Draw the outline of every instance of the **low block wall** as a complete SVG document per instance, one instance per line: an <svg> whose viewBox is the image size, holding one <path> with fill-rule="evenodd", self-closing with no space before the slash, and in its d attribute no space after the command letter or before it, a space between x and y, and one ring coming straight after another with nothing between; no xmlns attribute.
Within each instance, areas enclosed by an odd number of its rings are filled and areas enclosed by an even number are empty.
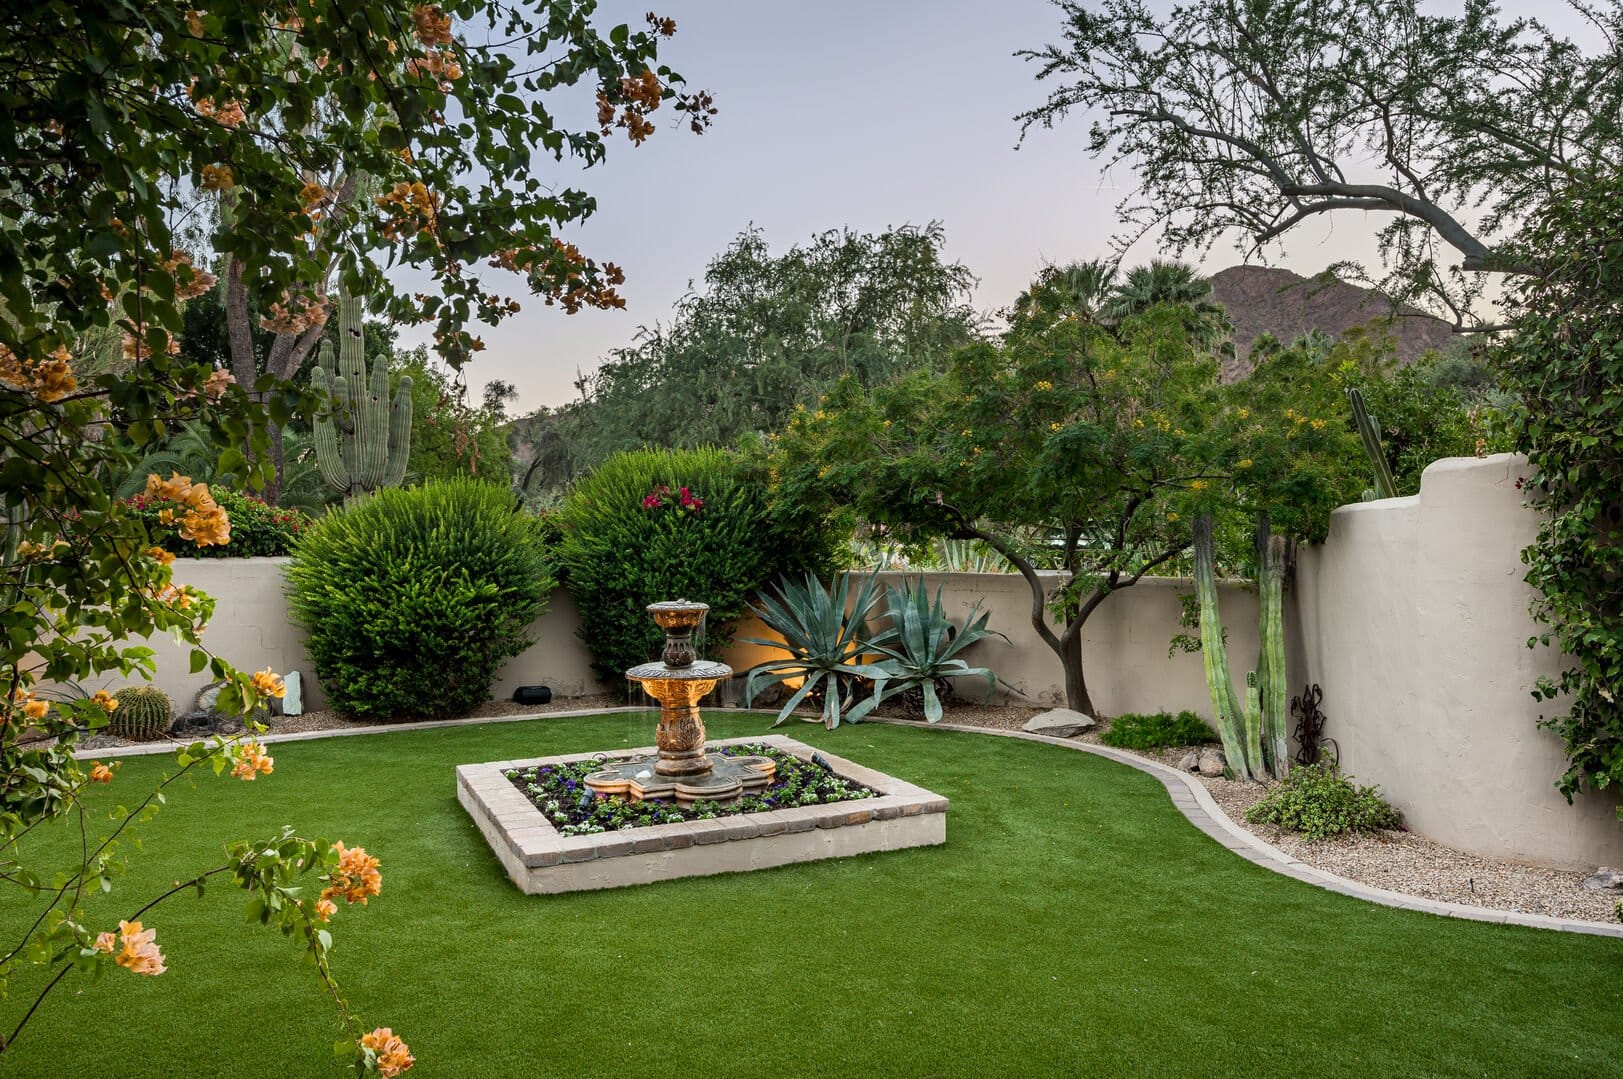
<svg viewBox="0 0 1623 1079"><path fill-rule="evenodd" d="M216 610L203 638L212 651L243 668L258 669L268 666L277 672L298 671L303 675L305 711L324 709L327 701L305 648L303 631L291 621L285 589L285 568L290 559L281 556L233 559L177 559L173 566L175 582L192 585L216 599ZM498 699L508 698L518 685L547 684L560 696L596 695L605 689L591 669L589 652L577 633L581 621L574 599L561 587L551 595L546 612L531 625L532 646L500 667L491 695ZM157 671L152 683L170 695L178 712L189 709L194 695L209 683L208 674L190 675L187 650L165 635L143 642L154 649ZM124 682L114 676L89 688L116 688Z"/></svg>
<svg viewBox="0 0 1623 1079"><path fill-rule="evenodd" d="M1108 597L1086 622L1083 637L1084 673L1094 705L1099 714L1190 710L1210 720L1211 708L1200 654L1179 652L1169 656L1171 641L1180 633L1181 595L1193 591L1192 581L1180 578L1147 578ZM955 621L961 621L977 602L990 617L988 627L1004 634L1008 641L992 638L968 649L963 657L972 665L987 666L998 673L1001 684L992 696L1047 705L1065 705L1063 674L1060 661L1031 624L1032 594L1024 578L1016 574L926 573L928 588L941 588L944 608ZM1258 656L1257 599L1255 592L1236 582L1220 585L1220 604L1229 635L1230 657L1238 688ZM960 679L959 690L975 700L984 698L984 681ZM1050 591L1061 583L1060 573L1040 574ZM910 574L884 573L880 579L894 581Z"/></svg>
<svg viewBox="0 0 1623 1079"><path fill-rule="evenodd" d="M1536 725L1544 709L1529 693L1537 677L1560 670L1560 655L1550 648L1528 649L1526 642L1539 628L1527 612L1534 593L1525 583L1518 552L1534 538L1538 517L1524 506L1515 481L1527 471L1524 459L1507 454L1485 458L1441 460L1425 471L1419 496L1345 506L1335 511L1326 543L1301 553L1297 572L1295 627L1309 678L1323 685L1328 735L1337 741L1345 769L1363 783L1378 783L1413 830L1466 851L1574 868L1623 863L1623 830L1614 796L1585 795L1569 806L1553 785L1565 762L1561 740Z"/></svg>

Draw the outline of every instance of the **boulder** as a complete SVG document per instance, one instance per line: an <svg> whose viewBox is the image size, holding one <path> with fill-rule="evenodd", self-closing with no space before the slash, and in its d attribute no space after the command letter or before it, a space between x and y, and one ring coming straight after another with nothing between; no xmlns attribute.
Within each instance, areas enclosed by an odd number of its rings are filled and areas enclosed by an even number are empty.
<svg viewBox="0 0 1623 1079"><path fill-rule="evenodd" d="M194 700L193 710L211 713L216 712L216 704L221 691L226 683L222 681L217 681L211 683L198 692Z"/></svg>
<svg viewBox="0 0 1623 1079"><path fill-rule="evenodd" d="M1623 869L1602 866L1597 869L1595 873L1584 880L1581 885L1586 889L1600 891L1623 891Z"/></svg>
<svg viewBox="0 0 1623 1079"><path fill-rule="evenodd" d="M1179 760L1177 767L1180 771L1189 772L1195 772L1199 771L1200 752L1197 750L1192 750Z"/></svg>
<svg viewBox="0 0 1623 1079"><path fill-rule="evenodd" d="M1201 775L1207 777L1222 777L1226 768L1226 759L1222 751L1213 747L1205 747L1200 751L1198 761L1198 770Z"/></svg>
<svg viewBox="0 0 1623 1079"><path fill-rule="evenodd" d="M1035 716L1026 722L1023 729L1028 732L1058 738L1066 738L1075 736L1094 727L1095 719L1080 712L1064 708L1056 708Z"/></svg>

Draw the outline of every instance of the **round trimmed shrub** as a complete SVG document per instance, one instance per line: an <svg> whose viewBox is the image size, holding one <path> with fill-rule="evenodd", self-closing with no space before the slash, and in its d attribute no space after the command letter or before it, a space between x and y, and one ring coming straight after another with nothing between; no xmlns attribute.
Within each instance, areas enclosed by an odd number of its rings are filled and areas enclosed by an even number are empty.
<svg viewBox="0 0 1623 1079"><path fill-rule="evenodd" d="M739 452L709 448L685 450L649 449L615 454L575 485L556 516L563 536L558 550L566 582L580 609L581 636L592 652L594 669L604 680L620 685L624 670L656 657L664 638L644 609L651 602L682 598L709 603L706 648L712 653L730 638L735 624L762 586L784 574L829 573L846 538L840 526L802 505L776 495L766 463Z"/></svg>
<svg viewBox="0 0 1623 1079"><path fill-rule="evenodd" d="M104 733L116 737L140 741L154 740L167 734L173 721L172 700L161 690L152 686L130 686L113 693L117 705L109 714Z"/></svg>
<svg viewBox="0 0 1623 1079"><path fill-rule="evenodd" d="M504 488L463 477L407 489L386 489L324 516L301 538L288 571L292 614L306 632L309 655L334 708L346 714L376 720L458 716L487 700L499 665L531 644L527 628L542 612L555 580L536 518L514 511L513 495Z"/></svg>

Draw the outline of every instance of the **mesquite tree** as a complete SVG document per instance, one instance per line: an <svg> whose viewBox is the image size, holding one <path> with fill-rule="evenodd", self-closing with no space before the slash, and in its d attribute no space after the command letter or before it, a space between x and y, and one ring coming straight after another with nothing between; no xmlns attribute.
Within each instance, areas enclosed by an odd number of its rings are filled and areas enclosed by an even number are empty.
<svg viewBox="0 0 1623 1079"><path fill-rule="evenodd" d="M850 508L878 528L907 543L938 537L981 540L1007 559L1030 585L1032 628L1061 661L1068 706L1093 711L1083 663L1082 628L1103 602L1188 550L1187 500L1205 482L1201 449L1216 386L1217 364L1189 344L1183 311L1159 307L1109 328L1073 315L994 345L975 345L956 354L942 373L923 371L870 391L850 379L832 391L821 409L799 413L778 441L777 466L786 496Z"/></svg>
<svg viewBox="0 0 1623 1079"><path fill-rule="evenodd" d="M1140 187L1121 204L1125 244L1158 227L1176 250L1203 250L1224 236L1236 236L1247 253L1261 250L1317 216L1358 210L1391 216L1379 237L1387 291L1468 327L1482 272L1527 270L1530 265L1504 246L1527 212L1587 169L1623 158L1623 69L1616 60L1623 33L1623 1L1571 5L1592 30L1577 40L1564 38L1534 19L1506 19L1489 0L1468 0L1458 15L1432 15L1419 0L1189 0L1161 16L1142 0L1056 0L1064 18L1063 41L1020 54L1040 65L1038 78L1054 84L1046 103L1019 116L1024 127L1051 126L1074 111L1088 115L1091 151L1136 173ZM1439 268L1452 255L1458 267Z"/></svg>

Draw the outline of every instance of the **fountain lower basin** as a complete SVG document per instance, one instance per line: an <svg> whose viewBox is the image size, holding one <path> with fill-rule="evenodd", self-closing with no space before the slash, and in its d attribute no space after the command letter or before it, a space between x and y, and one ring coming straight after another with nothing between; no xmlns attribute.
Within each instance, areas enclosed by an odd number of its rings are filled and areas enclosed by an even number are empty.
<svg viewBox="0 0 1623 1079"><path fill-rule="evenodd" d="M578 836L565 836L506 778L506 771L596 759L591 753L458 766L457 795L513 881L524 893L543 894L610 888L695 876L745 871L816 860L945 843L947 799L915 785L823 751L819 755L836 774L872 789L878 797ZM739 744L763 744L810 762L814 748L784 736L769 735L713 741L708 748ZM654 752L654 746L628 751L632 759Z"/></svg>

